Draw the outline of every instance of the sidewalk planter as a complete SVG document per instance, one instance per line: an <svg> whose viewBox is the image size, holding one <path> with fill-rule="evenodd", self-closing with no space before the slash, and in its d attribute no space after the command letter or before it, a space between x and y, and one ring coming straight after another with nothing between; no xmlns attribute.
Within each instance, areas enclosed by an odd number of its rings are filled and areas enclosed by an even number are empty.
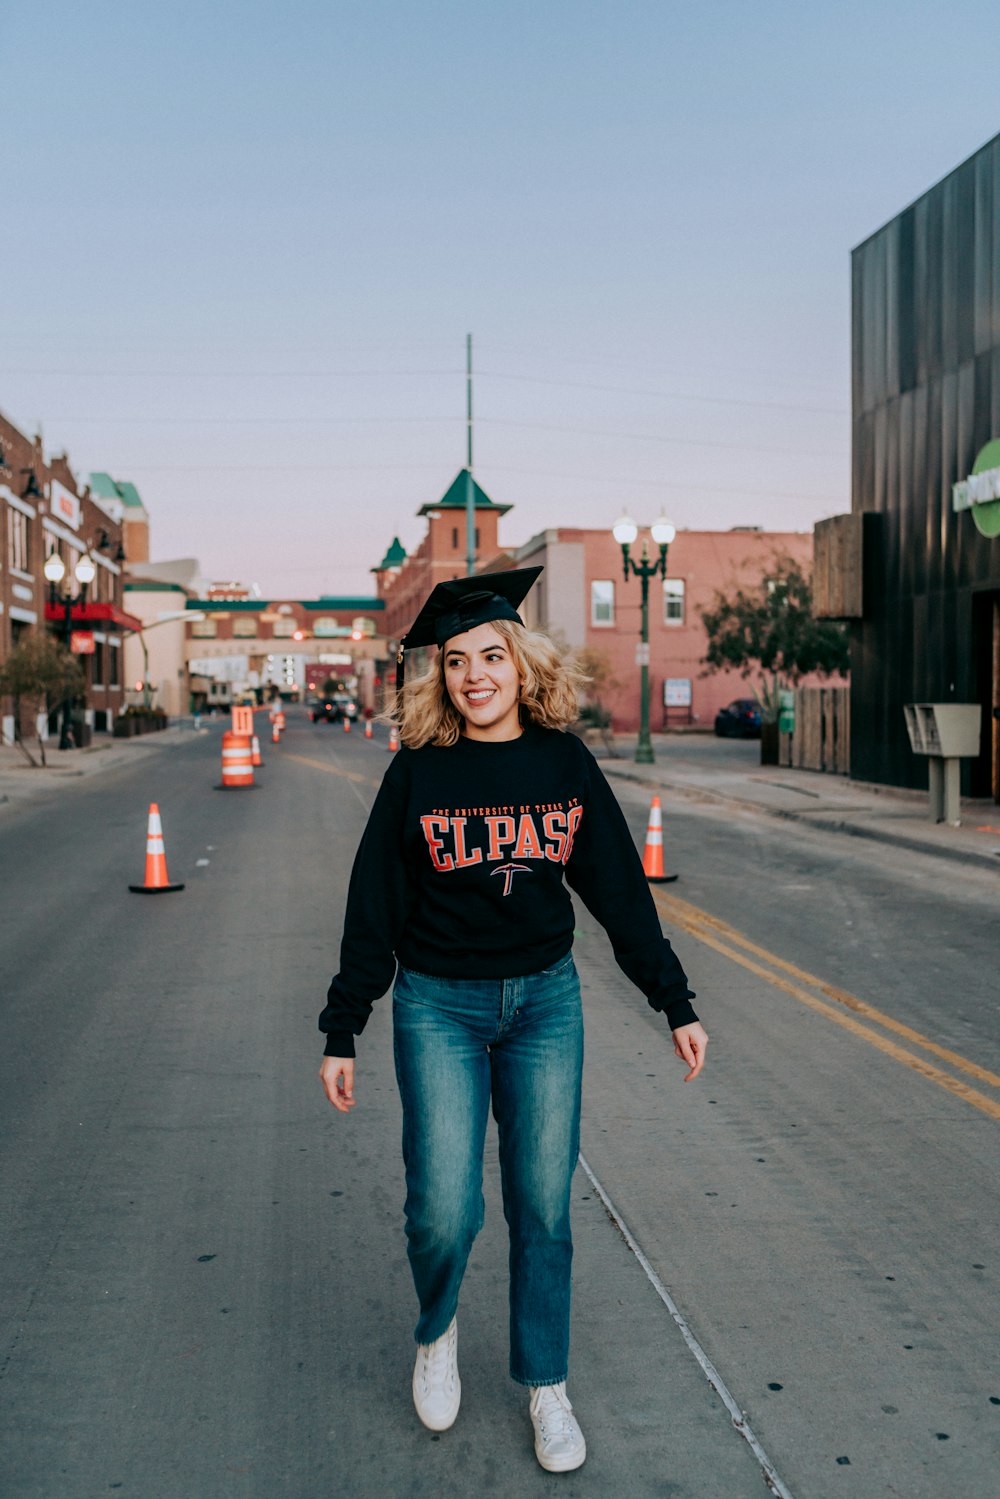
<svg viewBox="0 0 1000 1499"><path fill-rule="evenodd" d="M777 766L779 762L780 738L779 723L764 721L761 725L761 748L760 761L761 765L772 765Z"/></svg>
<svg viewBox="0 0 1000 1499"><path fill-rule="evenodd" d="M140 734L165 730L169 724L169 719L166 713L153 709L134 709L130 708L114 720L113 738L130 738Z"/></svg>

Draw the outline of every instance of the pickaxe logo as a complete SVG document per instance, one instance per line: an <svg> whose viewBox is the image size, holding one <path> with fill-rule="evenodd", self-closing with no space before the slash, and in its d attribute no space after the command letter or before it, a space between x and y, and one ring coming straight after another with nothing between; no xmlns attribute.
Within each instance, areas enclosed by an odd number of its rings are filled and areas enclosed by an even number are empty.
<svg viewBox="0 0 1000 1499"><path fill-rule="evenodd" d="M529 866L521 864L512 863L508 863L492 871L492 875L503 874L505 878L505 885L503 893L505 897L510 893L512 882L512 876L518 872L524 872L528 873L532 872Z"/></svg>

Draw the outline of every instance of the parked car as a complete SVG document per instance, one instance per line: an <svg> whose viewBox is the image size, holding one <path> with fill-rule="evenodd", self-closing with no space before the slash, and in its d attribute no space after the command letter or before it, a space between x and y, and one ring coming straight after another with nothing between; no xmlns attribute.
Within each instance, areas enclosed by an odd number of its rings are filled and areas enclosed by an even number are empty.
<svg viewBox="0 0 1000 1499"><path fill-rule="evenodd" d="M317 698L310 708L310 718L313 723L320 721L337 723L345 719L353 721L358 717L357 702L347 693L335 693Z"/></svg>
<svg viewBox="0 0 1000 1499"><path fill-rule="evenodd" d="M754 699L742 698L734 701L719 711L715 719L714 730L717 737L734 737L757 738L761 737L761 727L762 719L760 707Z"/></svg>

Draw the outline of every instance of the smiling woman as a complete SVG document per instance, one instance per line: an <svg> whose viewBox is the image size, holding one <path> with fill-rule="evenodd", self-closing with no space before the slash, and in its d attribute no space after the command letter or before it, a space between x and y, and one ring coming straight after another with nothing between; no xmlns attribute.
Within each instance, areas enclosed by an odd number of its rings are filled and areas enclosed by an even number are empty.
<svg viewBox="0 0 1000 1499"><path fill-rule="evenodd" d="M519 716L520 676L509 649L494 624L485 624L450 638L443 654L445 684L450 701L464 720L464 732L468 738L499 741L519 737L522 731Z"/></svg>
<svg viewBox="0 0 1000 1499"><path fill-rule="evenodd" d="M483 1219L482 1178L484 1139L490 1105L498 1124L505 1208L510 1234L510 1377L527 1387L537 1460L549 1472L576 1469L586 1458L586 1443L566 1393L572 1248L568 1198L578 1154L583 1042L580 984L571 954L575 922L568 884L608 932L620 968L666 1018L689 1079L700 1073L708 1039L689 1003L694 995L658 919L631 834L609 786L580 738L564 731L576 718L580 675L544 636L526 631L516 610L540 568L449 581L435 588L402 645L438 645L438 652L424 676L403 686L400 660L394 710L404 747L389 765L353 866L339 970L319 1022L328 1039L321 1077L329 1101L343 1114L355 1107L354 1037L363 1030L373 1003L393 982L394 1057L402 1104L408 1253L419 1304L412 1394L420 1420L434 1432L451 1427L460 1407L456 1311L468 1256Z"/></svg>

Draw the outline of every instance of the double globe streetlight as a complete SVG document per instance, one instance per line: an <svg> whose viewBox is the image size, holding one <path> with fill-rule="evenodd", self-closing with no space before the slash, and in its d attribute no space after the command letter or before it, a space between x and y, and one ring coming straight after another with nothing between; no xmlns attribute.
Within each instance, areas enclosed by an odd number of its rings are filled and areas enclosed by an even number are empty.
<svg viewBox="0 0 1000 1499"><path fill-rule="evenodd" d="M64 612L61 632L64 646L70 649L72 632L72 610L78 604L86 604L87 587L94 581L97 569L93 558L85 552L75 564L74 573L81 590L75 597L69 589L63 592L59 588L66 574L66 565L58 552L52 552L43 565L43 573L49 585L50 602L53 607L62 606ZM74 748L74 744L71 732L72 700L68 695L63 700L59 750Z"/></svg>
<svg viewBox="0 0 1000 1499"><path fill-rule="evenodd" d="M640 726L635 755L636 764L653 764L655 759L649 729L649 655L648 600L649 580L660 573L666 581L668 548L676 534L676 528L663 512L648 530L659 551L659 556L650 562L647 539L643 538L641 555L638 563L629 553L639 534L639 528L626 512L612 528L614 538L621 546L625 581L629 580L630 572L639 578L641 583L641 621L640 644L637 648L637 662L640 666Z"/></svg>

